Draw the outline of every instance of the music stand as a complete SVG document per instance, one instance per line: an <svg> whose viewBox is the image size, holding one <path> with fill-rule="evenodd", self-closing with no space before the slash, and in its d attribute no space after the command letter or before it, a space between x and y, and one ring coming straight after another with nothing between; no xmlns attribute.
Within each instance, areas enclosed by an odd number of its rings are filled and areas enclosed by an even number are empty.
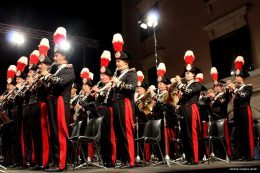
<svg viewBox="0 0 260 173"><path fill-rule="evenodd" d="M167 127L166 114L167 113L166 110L167 110L173 113L172 110L171 110L168 108L167 107L165 104L160 104L159 106L161 111L162 109L163 113L163 125L164 137L165 153L165 160L167 164L167 165L169 168L171 164L173 164L182 165L182 164L177 162L177 160L171 160L169 156L169 151L167 143L168 144L167 132L166 127ZM158 165L164 163L164 161L162 161L157 163L154 165Z"/></svg>
<svg viewBox="0 0 260 173"><path fill-rule="evenodd" d="M138 166L141 165L141 160L139 154L139 149L140 145L138 139L136 142L136 156L135 161L137 165L138 163ZM139 120L137 115L136 118L136 139L140 138L139 137L139 133L138 135L139 131Z"/></svg>
<svg viewBox="0 0 260 173"><path fill-rule="evenodd" d="M176 138L176 142L179 147L181 143L182 145L181 134L181 127L180 122L183 118L183 117L175 112L174 114L175 114L177 119L177 123L178 127L177 125L178 133L178 134ZM183 162L186 158L185 159L185 155L182 151L181 157L180 157L176 159L174 159L175 163L177 161Z"/></svg>
<svg viewBox="0 0 260 173"><path fill-rule="evenodd" d="M205 162L207 161L209 165L210 160L213 161L217 160L218 161L223 161L227 163L231 162L230 161L229 157L228 156L227 154L226 157L226 161L225 159L221 159L221 158L215 156L213 148L213 146L209 141L209 145L211 145L211 152L208 157L209 158L202 160ZM212 119L213 119L211 115L211 113L209 113L208 115L209 119L208 126L208 135L210 130L212 123ZM215 113L212 113L213 114L219 118L223 118L221 116Z"/></svg>

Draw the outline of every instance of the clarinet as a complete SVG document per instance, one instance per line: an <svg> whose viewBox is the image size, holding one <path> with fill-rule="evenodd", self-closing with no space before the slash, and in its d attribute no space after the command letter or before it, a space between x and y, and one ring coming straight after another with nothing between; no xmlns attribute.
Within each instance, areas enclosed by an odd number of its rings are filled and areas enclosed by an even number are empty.
<svg viewBox="0 0 260 173"><path fill-rule="evenodd" d="M112 88L113 88L113 82L108 89L108 90L105 97L104 102L105 103L107 104L108 98ZM117 67L113 75L113 77L116 77L118 69Z"/></svg>
<svg viewBox="0 0 260 173"><path fill-rule="evenodd" d="M77 99L77 104L76 105L80 103L80 102L84 102L86 100L93 90L92 89L88 92L87 92L85 96L81 98L81 94L82 90L81 91L79 94L78 101ZM80 111L82 108L82 107L78 109L78 108L75 107L75 112L73 116L73 120L76 121L78 120L78 117L80 113ZM97 87L99 84L100 83L97 83Z"/></svg>
<svg viewBox="0 0 260 173"><path fill-rule="evenodd" d="M39 73L39 69L37 69L37 70L32 76L33 80L31 84L28 83L30 82L25 82L24 86L19 90L18 91L15 96L15 98L18 94L20 96L24 96L26 92L32 88L40 78L41 77L37 76ZM48 68L47 71L50 72L51 68L57 63L53 62Z"/></svg>
<svg viewBox="0 0 260 173"><path fill-rule="evenodd" d="M73 117L74 122L76 122L78 120L79 112L81 109L80 108L76 108L76 105L79 104L80 100L82 96L81 97L82 93L82 90L81 90L77 97L77 99L78 99L76 104L74 110L75 111Z"/></svg>
<svg viewBox="0 0 260 173"><path fill-rule="evenodd" d="M99 80L97 84L95 86L99 87L100 83L101 85L101 80ZM91 90L92 92L92 89Z"/></svg>
<svg viewBox="0 0 260 173"><path fill-rule="evenodd" d="M47 71L50 72L50 71L55 64L56 66L56 63L54 62L48 67Z"/></svg>
<svg viewBox="0 0 260 173"><path fill-rule="evenodd" d="M1 100L0 101L0 107L2 107L5 103L8 95L8 91L7 90L1 95L6 97Z"/></svg>

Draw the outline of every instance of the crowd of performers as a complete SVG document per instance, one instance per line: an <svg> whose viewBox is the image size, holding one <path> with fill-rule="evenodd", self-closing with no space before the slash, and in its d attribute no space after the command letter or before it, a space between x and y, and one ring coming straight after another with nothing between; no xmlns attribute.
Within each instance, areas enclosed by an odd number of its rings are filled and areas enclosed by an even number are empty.
<svg viewBox="0 0 260 173"><path fill-rule="evenodd" d="M68 139L75 124L81 120L86 127L88 122L91 118L103 117L100 142L102 159L106 167L115 167L120 160L120 168L130 168L135 166L138 154L144 154L145 161L156 160L163 160L158 151L148 144L137 153L136 136L142 136L146 122L151 120L162 119L162 137L160 144L165 158L174 160L181 156L184 160L183 164L198 164L200 160L208 158L211 152L225 159L231 159L254 160L254 141L252 112L250 106L250 100L252 93L252 85L244 83L244 79L250 75L243 68L244 62L243 57L238 56L234 63L236 68L235 75L235 81L229 81L225 82L218 79L218 71L214 66L210 71L214 85L214 89L207 89L202 85L203 75L199 69L193 65L195 57L192 51L186 51L184 58L186 64L183 74L175 76L170 80L165 77L166 68L164 63L160 63L157 68L158 86L148 86L144 81L144 76L142 72L128 66L133 56L127 52L123 50L123 37L119 34L115 34L112 41L115 55L116 68L113 73L108 67L111 57L111 53L105 50L101 56L100 82L94 84L93 75L88 68L83 68L80 74L74 74L73 65L68 63L69 54L58 45L66 38L66 28L59 27L54 34L54 58L48 58L49 42L46 38L42 39L39 45L39 50L32 51L30 58L22 57L17 61L17 66L11 65L7 71L7 81L6 90L1 97L1 119L2 151L4 158L4 165L12 167L30 167L51 172L62 171L67 168L69 160L77 159L80 164L81 153L85 154L90 162L95 160L95 148L92 142L83 147L83 152L75 151L68 145ZM209 151L208 146L199 139L207 139L210 125L219 120L223 120L224 139L226 152L218 146ZM232 102L234 117L234 140L231 148L229 122L227 108L229 102ZM82 86L73 82L75 75L80 75L82 79ZM177 139L181 139L181 146L174 143ZM80 155L73 159L73 153Z"/></svg>

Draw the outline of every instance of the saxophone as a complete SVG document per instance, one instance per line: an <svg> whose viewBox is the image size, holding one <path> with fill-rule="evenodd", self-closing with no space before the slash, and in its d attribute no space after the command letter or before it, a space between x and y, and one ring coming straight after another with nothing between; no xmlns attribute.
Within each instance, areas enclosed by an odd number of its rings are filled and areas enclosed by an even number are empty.
<svg viewBox="0 0 260 173"><path fill-rule="evenodd" d="M81 90L77 97L77 102L74 108L74 112L73 117L74 122L78 121L78 116L79 118L80 110L83 108L81 107L76 106L79 105L80 99L81 101L84 97L83 93L82 95L82 90Z"/></svg>
<svg viewBox="0 0 260 173"><path fill-rule="evenodd" d="M178 81L174 82L170 85L168 93L163 96L162 101L165 104L169 104L175 107L178 104L179 100L179 91L177 87L178 83L176 82Z"/></svg>
<svg viewBox="0 0 260 173"><path fill-rule="evenodd" d="M153 90L155 89L148 89L145 93L143 97L137 101L137 105L139 110L145 114L147 117L152 112L155 105L155 99L154 101L156 94Z"/></svg>

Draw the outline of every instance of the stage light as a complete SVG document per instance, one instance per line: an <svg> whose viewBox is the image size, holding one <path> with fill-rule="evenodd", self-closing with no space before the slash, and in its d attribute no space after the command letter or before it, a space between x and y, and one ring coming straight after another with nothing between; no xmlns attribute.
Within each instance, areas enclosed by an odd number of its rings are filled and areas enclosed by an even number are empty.
<svg viewBox="0 0 260 173"><path fill-rule="evenodd" d="M10 31L12 32L8 33L8 41L12 42L12 43L20 45L24 43L25 42L25 38L24 38L23 34L16 31Z"/></svg>
<svg viewBox="0 0 260 173"><path fill-rule="evenodd" d="M232 77L235 73L233 70L232 70L230 73Z"/></svg>
<svg viewBox="0 0 260 173"><path fill-rule="evenodd" d="M156 27L158 23L158 20L159 16L157 12L153 11L152 11L148 13L147 20L147 25L150 27Z"/></svg>
<svg viewBox="0 0 260 173"><path fill-rule="evenodd" d="M147 16L145 20L142 20L142 19L138 21L139 26L144 29L148 29L148 27L153 29L154 45L155 60L156 64L156 69L157 67L158 62L157 45L156 33L155 31L156 27L158 24L159 15L157 11L153 10L149 12L148 11Z"/></svg>
<svg viewBox="0 0 260 173"><path fill-rule="evenodd" d="M65 40L61 42L60 45L61 49L65 50L65 51L69 50L71 46L69 42L66 40Z"/></svg>
<svg viewBox="0 0 260 173"><path fill-rule="evenodd" d="M144 29L147 29L147 24L143 23L141 23L140 27Z"/></svg>

